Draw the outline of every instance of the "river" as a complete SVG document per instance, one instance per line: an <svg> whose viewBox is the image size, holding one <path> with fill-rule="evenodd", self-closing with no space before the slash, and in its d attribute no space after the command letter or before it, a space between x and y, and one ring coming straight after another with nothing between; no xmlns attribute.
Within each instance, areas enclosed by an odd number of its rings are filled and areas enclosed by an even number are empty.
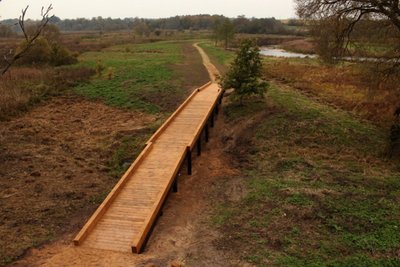
<svg viewBox="0 0 400 267"><path fill-rule="evenodd" d="M278 57L291 58L317 58L317 55L313 55L298 53L291 52L281 49L274 47L261 47L260 50L260 54L266 56Z"/></svg>
<svg viewBox="0 0 400 267"><path fill-rule="evenodd" d="M270 47L263 46L265 47L260 47L260 54L266 56L274 57L293 58L318 58L318 55L314 54L306 54L290 52L273 46L268 46ZM342 57L341 59L345 61L369 62L396 62L396 60L394 59L377 58L369 57Z"/></svg>

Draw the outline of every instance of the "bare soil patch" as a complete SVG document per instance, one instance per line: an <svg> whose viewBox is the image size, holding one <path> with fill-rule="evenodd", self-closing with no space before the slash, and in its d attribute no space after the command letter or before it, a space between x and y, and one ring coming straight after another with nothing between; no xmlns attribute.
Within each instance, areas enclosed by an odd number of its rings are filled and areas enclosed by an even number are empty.
<svg viewBox="0 0 400 267"><path fill-rule="evenodd" d="M123 137L142 134L141 130L155 120L152 116L108 107L103 104L90 102L73 96L55 98L45 105L34 108L31 112L0 125L0 203L0 247L1 263L5 263L23 254L29 248L55 239L61 234L77 230L96 207L116 181L109 173L108 162Z"/></svg>

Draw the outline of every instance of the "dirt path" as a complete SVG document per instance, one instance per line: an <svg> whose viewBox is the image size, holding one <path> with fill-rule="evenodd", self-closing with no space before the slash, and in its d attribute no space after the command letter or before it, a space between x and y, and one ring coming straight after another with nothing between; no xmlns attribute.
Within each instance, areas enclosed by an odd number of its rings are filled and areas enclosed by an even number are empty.
<svg viewBox="0 0 400 267"><path fill-rule="evenodd" d="M199 52L202 58L203 62L203 63L209 74L210 78L212 82L216 82L217 78L220 74L220 73L216 67L212 64L210 59L203 49L202 49L197 43L193 45Z"/></svg>
<svg viewBox="0 0 400 267"><path fill-rule="evenodd" d="M202 156L194 159L192 176L183 175L179 176L179 192L170 195L164 208L164 214L159 220L143 254L138 255L75 247L71 244L74 234L67 235L57 243L45 246L40 249L31 251L29 256L14 265L19 266L246 266L231 255L221 252L216 245L219 234L211 224L211 215L214 208L213 204L222 197L230 197L225 194L234 193L239 195L243 190L241 183L229 183L229 185L222 185L226 177L231 177L238 174L236 170L232 168L229 160L223 150L222 138L227 130L223 121L221 113L214 129L210 133L210 142L205 145ZM201 48L195 45L201 55L212 80L214 81L218 71ZM185 169L181 173L185 173Z"/></svg>

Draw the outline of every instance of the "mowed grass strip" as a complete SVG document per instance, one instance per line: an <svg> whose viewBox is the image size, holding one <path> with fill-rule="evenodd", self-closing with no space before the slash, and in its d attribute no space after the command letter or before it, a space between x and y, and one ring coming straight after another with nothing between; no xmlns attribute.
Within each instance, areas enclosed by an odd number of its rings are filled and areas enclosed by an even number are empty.
<svg viewBox="0 0 400 267"><path fill-rule="evenodd" d="M369 124L358 121L345 112L314 102L296 91L273 86L269 91L266 102L249 102L244 108L231 103L225 110L228 119L234 126L251 119L255 120L250 129L245 129L237 143L236 154L241 154L239 164L248 184L249 192L240 202L224 202L216 213L214 220L224 233L220 244L229 244L229 249L236 248L244 259L259 266L273 265L278 266L400 266L400 177L400 173L394 163L386 161L382 155L385 147L385 135L383 131Z"/></svg>
<svg viewBox="0 0 400 267"><path fill-rule="evenodd" d="M182 79L178 77L171 66L182 62L183 58L181 51L182 43L176 42L159 42L153 43L134 45L124 45L112 47L99 52L91 52L83 54L80 59L84 64L96 69L103 69L91 83L80 86L75 89L77 93L88 97L92 99L99 99L112 106L133 109L153 114L161 112L172 112L184 97L186 93L181 87Z"/></svg>

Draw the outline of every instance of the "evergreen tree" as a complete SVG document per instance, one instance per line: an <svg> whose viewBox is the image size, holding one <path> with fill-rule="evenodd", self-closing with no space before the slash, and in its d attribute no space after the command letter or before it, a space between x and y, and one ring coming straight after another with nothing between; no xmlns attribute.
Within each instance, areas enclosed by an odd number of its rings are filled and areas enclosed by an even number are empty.
<svg viewBox="0 0 400 267"><path fill-rule="evenodd" d="M259 48L252 40L244 40L241 44L240 49L237 54L226 75L222 77L220 84L223 89L229 89L233 87L234 91L233 95L242 103L245 96L256 95L263 96L268 86L268 83L262 80L262 61Z"/></svg>

